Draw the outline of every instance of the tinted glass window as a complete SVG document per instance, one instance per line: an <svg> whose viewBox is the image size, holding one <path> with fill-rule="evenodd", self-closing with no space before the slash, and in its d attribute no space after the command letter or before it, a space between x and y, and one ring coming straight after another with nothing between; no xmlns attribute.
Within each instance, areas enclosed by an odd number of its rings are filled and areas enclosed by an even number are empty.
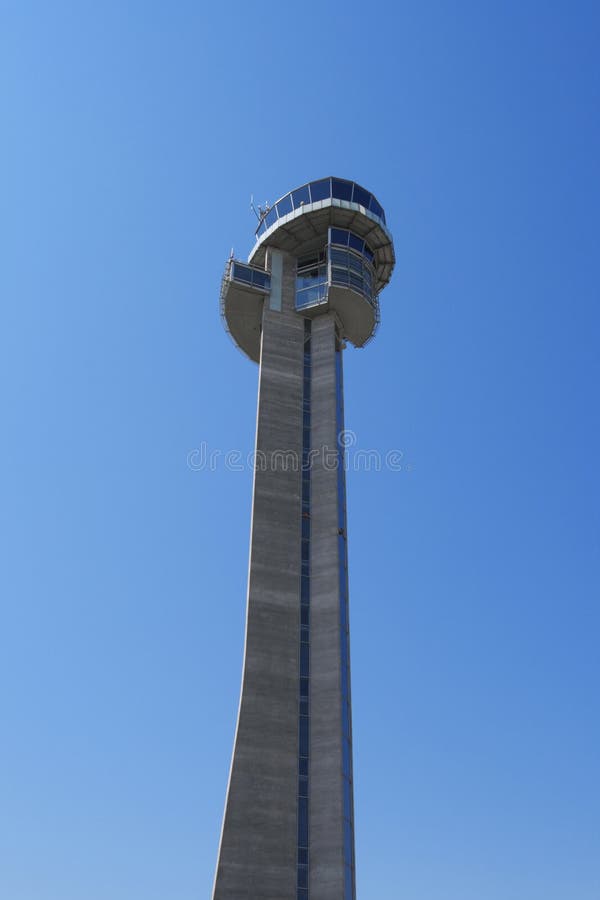
<svg viewBox="0 0 600 900"><path fill-rule="evenodd" d="M352 875L350 868L346 866L346 875L344 896L344 900L354 900L353 886ZM304 896L302 899L298 896L297 900L304 900Z"/></svg>
<svg viewBox="0 0 600 900"><path fill-rule="evenodd" d="M243 281L250 284L252 280L252 270L245 266L236 263L233 267L233 277L237 280Z"/></svg>
<svg viewBox="0 0 600 900"><path fill-rule="evenodd" d="M332 196L339 199L348 201L352 201L352 191L353 185L351 182L347 182L336 179L332 179Z"/></svg>
<svg viewBox="0 0 600 900"><path fill-rule="evenodd" d="M298 792L299 796L304 797L308 797L308 780L306 776L300 776L298 784Z"/></svg>
<svg viewBox="0 0 600 900"><path fill-rule="evenodd" d="M348 704L344 702L342 712L342 720L343 734L348 737L350 736L349 720L348 709Z"/></svg>
<svg viewBox="0 0 600 900"><path fill-rule="evenodd" d="M345 631L347 627L347 620L346 603L342 602L340 606L340 620L341 628ZM342 683L342 690L346 686ZM342 579L342 582L346 579ZM345 593L343 590L342 588L342 592Z"/></svg>
<svg viewBox="0 0 600 900"><path fill-rule="evenodd" d="M331 243L340 245L347 246L348 242L348 238L349 232L338 228L330 228L330 239Z"/></svg>
<svg viewBox="0 0 600 900"><path fill-rule="evenodd" d="M332 249L330 255L332 263L341 265L346 267L348 258L348 254L346 251L337 249Z"/></svg>
<svg viewBox="0 0 600 900"><path fill-rule="evenodd" d="M349 233L349 243L351 247L357 250L362 253L364 244L364 241L356 235L352 233Z"/></svg>
<svg viewBox="0 0 600 900"><path fill-rule="evenodd" d="M301 578L301 603L308 603L309 599L309 578L306 576Z"/></svg>
<svg viewBox="0 0 600 900"><path fill-rule="evenodd" d="M343 672L347 669L348 661L348 643L345 637L341 640L341 664Z"/></svg>
<svg viewBox="0 0 600 900"><path fill-rule="evenodd" d="M344 779L344 816L347 820L351 821L352 817L351 798L351 790L350 783L348 779Z"/></svg>
<svg viewBox="0 0 600 900"><path fill-rule="evenodd" d="M348 265L351 270L358 273L362 273L364 261L361 256L359 256L354 253L350 253L348 257Z"/></svg>
<svg viewBox="0 0 600 900"><path fill-rule="evenodd" d="M363 206L368 209L371 196L368 192L355 183L354 185L353 202L357 203Z"/></svg>
<svg viewBox="0 0 600 900"><path fill-rule="evenodd" d="M298 263L297 267L299 272L306 270L304 269L318 268L319 264L323 263L325 259L325 255L323 251L313 251L313 253L304 256L298 259Z"/></svg>
<svg viewBox="0 0 600 900"><path fill-rule="evenodd" d="M343 269L332 269L332 282L343 285L348 283L348 274L347 270Z"/></svg>
<svg viewBox="0 0 600 900"><path fill-rule="evenodd" d="M348 741L345 738L342 742L343 758L343 772L348 776L350 772L350 750Z"/></svg>
<svg viewBox="0 0 600 900"><path fill-rule="evenodd" d="M288 195L277 203L277 210L279 216L283 216L292 211L292 204L291 197L292 196Z"/></svg>
<svg viewBox="0 0 600 900"><path fill-rule="evenodd" d="M371 196L369 207L370 211L385 221L384 213L382 208L375 198Z"/></svg>
<svg viewBox="0 0 600 900"><path fill-rule="evenodd" d="M311 199L313 202L331 197L330 186L330 179L325 179L310 184Z"/></svg>
<svg viewBox="0 0 600 900"><path fill-rule="evenodd" d="M326 277L326 271L324 266L316 268L304 270L297 278L297 282L296 284L298 290L306 287L310 287L325 281Z"/></svg>
<svg viewBox="0 0 600 900"><path fill-rule="evenodd" d="M299 756L303 758L307 758L309 749L309 739L308 718L303 716L299 717Z"/></svg>
<svg viewBox="0 0 600 900"><path fill-rule="evenodd" d="M253 284L259 287L264 288L270 286L270 277L267 272L263 272L253 271Z"/></svg>
<svg viewBox="0 0 600 900"><path fill-rule="evenodd" d="M298 807L298 845L302 847L308 847L308 805L307 798L299 798Z"/></svg>
<svg viewBox="0 0 600 900"><path fill-rule="evenodd" d="M326 297L326 285L321 285L321 286L298 291L296 295L296 307L300 309L306 307L317 304Z"/></svg>
<svg viewBox="0 0 600 900"><path fill-rule="evenodd" d="M347 672L342 672L341 683L343 701L347 701L348 697L348 683ZM344 635L347 633L343 630L342 634ZM341 607L345 607L344 603Z"/></svg>
<svg viewBox="0 0 600 900"><path fill-rule="evenodd" d="M309 674L309 646L303 643L300 646L300 673L302 677L308 678Z"/></svg>
<svg viewBox="0 0 600 900"><path fill-rule="evenodd" d="M305 186L294 191L291 196L292 196L293 204L295 209L298 209L302 204L306 204L310 202L310 197L308 185Z"/></svg>
<svg viewBox="0 0 600 900"><path fill-rule="evenodd" d="M352 827L349 821L345 821L344 826L344 854L347 862L351 862L352 850Z"/></svg>

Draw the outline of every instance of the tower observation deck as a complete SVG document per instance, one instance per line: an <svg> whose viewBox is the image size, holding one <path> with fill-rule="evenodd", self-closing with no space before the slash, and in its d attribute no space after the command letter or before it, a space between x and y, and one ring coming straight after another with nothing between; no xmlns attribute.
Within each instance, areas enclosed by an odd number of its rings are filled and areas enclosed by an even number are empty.
<svg viewBox="0 0 600 900"><path fill-rule="evenodd" d="M372 194L350 180L326 178L303 185L282 197L262 214L248 262L228 259L221 287L221 311L226 329L244 353L259 364L259 387L244 666L238 720L212 900L356 900L355 874L345 469L344 465L342 352L348 342L361 348L373 337L379 322L379 293L389 281L396 259L383 208Z"/></svg>

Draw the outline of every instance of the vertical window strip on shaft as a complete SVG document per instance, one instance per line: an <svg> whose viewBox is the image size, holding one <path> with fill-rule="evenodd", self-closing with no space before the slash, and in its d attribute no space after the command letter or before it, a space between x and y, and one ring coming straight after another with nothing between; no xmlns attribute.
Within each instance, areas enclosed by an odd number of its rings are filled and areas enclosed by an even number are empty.
<svg viewBox="0 0 600 900"><path fill-rule="evenodd" d="M349 653L348 594L345 475L343 433L344 428L342 354L341 347L336 349L336 417L338 464L337 468L338 518L338 553L339 577L341 686L342 690L342 766L344 821L344 856L345 870L344 900L355 900L354 822L352 788L352 755Z"/></svg>
<svg viewBox="0 0 600 900"><path fill-rule="evenodd" d="M310 712L310 540L311 536L310 503L311 476L310 469L311 417L311 321L306 319L304 325L302 453L301 482L301 529L300 621L298 718L298 784L297 799L298 817L297 862L297 900L309 900L309 788Z"/></svg>

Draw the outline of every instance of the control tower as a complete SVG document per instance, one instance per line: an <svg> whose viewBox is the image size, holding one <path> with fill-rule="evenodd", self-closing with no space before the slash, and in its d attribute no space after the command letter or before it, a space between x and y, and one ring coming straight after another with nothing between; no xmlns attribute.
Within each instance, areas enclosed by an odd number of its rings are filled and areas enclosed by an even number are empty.
<svg viewBox="0 0 600 900"><path fill-rule="evenodd" d="M328 177L297 188L263 211L248 262L228 259L221 289L221 310L226 329L242 351L260 366L244 666L238 720L212 900L356 900L355 871L345 472L344 468L342 352L348 343L361 348L373 337L379 322L379 294L390 279L396 258L382 207L372 194L352 181Z"/></svg>

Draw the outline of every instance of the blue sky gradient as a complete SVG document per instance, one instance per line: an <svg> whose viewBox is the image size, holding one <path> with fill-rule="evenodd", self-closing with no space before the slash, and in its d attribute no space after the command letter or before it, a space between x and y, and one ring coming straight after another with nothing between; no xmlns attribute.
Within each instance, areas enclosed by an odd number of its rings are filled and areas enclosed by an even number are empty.
<svg viewBox="0 0 600 900"><path fill-rule="evenodd" d="M345 356L346 422L361 449L402 450L402 472L349 472L348 481L358 880L359 900L596 900L600 894L599 638L600 554L599 299L600 11L592 2L324 3L78 2L0 3L0 246L2 461L0 612L0 896L9 900L185 900L209 897L215 864L240 684L251 494L251 471L192 471L186 461L193 448L252 450L258 369L231 346L217 313L220 276L231 247L243 258L254 243L250 196L270 201L301 183L330 174L354 179L375 193L385 208L399 262L382 300L382 325L373 345Z"/></svg>

